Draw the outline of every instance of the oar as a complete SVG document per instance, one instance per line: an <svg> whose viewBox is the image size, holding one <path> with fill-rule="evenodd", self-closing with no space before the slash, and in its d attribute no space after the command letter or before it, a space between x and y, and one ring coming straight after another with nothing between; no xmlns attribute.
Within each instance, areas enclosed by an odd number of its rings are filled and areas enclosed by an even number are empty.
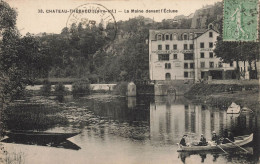
<svg viewBox="0 0 260 164"><path fill-rule="evenodd" d="M228 154L230 153L228 153L222 148L218 145L216 146L221 149L224 153Z"/></svg>
<svg viewBox="0 0 260 164"><path fill-rule="evenodd" d="M249 153L248 151L235 143L230 140L231 139L225 138L232 143L246 152Z"/></svg>

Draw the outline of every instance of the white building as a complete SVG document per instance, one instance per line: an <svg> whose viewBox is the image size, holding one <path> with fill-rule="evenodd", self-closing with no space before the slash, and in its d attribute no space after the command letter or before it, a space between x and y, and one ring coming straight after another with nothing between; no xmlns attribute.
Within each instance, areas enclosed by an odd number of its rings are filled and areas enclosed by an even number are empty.
<svg viewBox="0 0 260 164"><path fill-rule="evenodd" d="M222 63L220 59L216 57L213 51L215 47L216 41L219 33L211 27L213 27L210 23L208 29L175 29L153 30L149 30L149 64L150 80L176 80L180 79L195 80L205 79L210 76L214 79L228 79L234 78L235 74L234 71L236 67L236 62L228 63Z"/></svg>

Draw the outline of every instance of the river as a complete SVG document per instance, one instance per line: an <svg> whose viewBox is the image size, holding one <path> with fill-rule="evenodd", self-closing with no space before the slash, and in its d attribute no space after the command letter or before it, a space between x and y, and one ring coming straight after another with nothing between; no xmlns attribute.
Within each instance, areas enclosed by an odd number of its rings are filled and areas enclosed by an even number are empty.
<svg viewBox="0 0 260 164"><path fill-rule="evenodd" d="M75 99L66 96L64 104L70 105L76 108L86 108L92 111L95 116L104 120L104 123L93 124L91 125L81 124L65 126L66 127L58 126L48 130L61 132L68 131L82 131L79 135L69 139L68 143L55 147L49 146L32 145L3 142L5 148L9 154L20 158L21 163L32 164L44 164L48 163L63 164L69 164L73 163L77 164L94 163L100 164L104 163L109 164L125 163L130 164L135 164L182 163L259 163L260 149L260 116L253 113L243 113L239 115L227 115L225 110L212 107L206 103L202 104L195 103L183 97L157 96L153 97L132 97L128 98L115 96L107 94L96 94L85 97ZM253 143L245 147L250 153L247 154L239 148L229 151L227 155L221 151L211 153L195 154L179 153L177 144L180 140L183 134L188 134L188 142L198 141L202 133L210 141L212 130L221 135L225 129L233 132L235 136L254 133L254 138Z"/></svg>

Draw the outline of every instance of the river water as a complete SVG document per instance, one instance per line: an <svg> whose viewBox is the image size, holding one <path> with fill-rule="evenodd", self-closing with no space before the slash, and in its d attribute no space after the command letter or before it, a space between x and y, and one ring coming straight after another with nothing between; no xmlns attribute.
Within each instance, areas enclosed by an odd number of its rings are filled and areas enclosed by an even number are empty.
<svg viewBox="0 0 260 164"><path fill-rule="evenodd" d="M79 123L64 127L58 126L48 131L54 131L65 132L82 131L79 135L69 139L69 141L59 146L45 146L3 142L5 148L10 155L21 157L21 163L32 164L44 164L48 163L63 164L81 163L114 164L120 163L134 164L185 163L259 163L260 149L260 116L253 113L243 113L239 115L228 115L225 110L205 104L192 103L192 101L181 97L176 97L164 96L129 98L113 96L108 94L98 94L82 98L74 99L70 97L65 98L65 104L72 105L77 108L86 108L92 111L96 117L103 120L103 123L90 124L88 125ZM229 151L227 155L221 151L215 152L204 152L200 154L177 153L178 148L177 144L180 140L183 134L188 134L188 142L198 141L201 134L204 134L207 140L210 140L212 130L221 135L225 129L233 132L235 136L254 133L254 142L244 147L250 152L247 154L239 148Z"/></svg>

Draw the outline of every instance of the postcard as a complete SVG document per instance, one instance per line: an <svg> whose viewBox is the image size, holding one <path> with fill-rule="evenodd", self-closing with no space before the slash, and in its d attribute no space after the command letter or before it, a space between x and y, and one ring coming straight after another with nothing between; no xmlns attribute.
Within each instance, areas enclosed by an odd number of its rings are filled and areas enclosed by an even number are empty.
<svg viewBox="0 0 260 164"><path fill-rule="evenodd" d="M59 164L86 164L110 164L211 163L259 163L260 153L259 77L260 73L259 56L260 52L259 35L259 0L143 0L137 1L107 0L0 0L0 149L0 163L9 164Z"/></svg>

